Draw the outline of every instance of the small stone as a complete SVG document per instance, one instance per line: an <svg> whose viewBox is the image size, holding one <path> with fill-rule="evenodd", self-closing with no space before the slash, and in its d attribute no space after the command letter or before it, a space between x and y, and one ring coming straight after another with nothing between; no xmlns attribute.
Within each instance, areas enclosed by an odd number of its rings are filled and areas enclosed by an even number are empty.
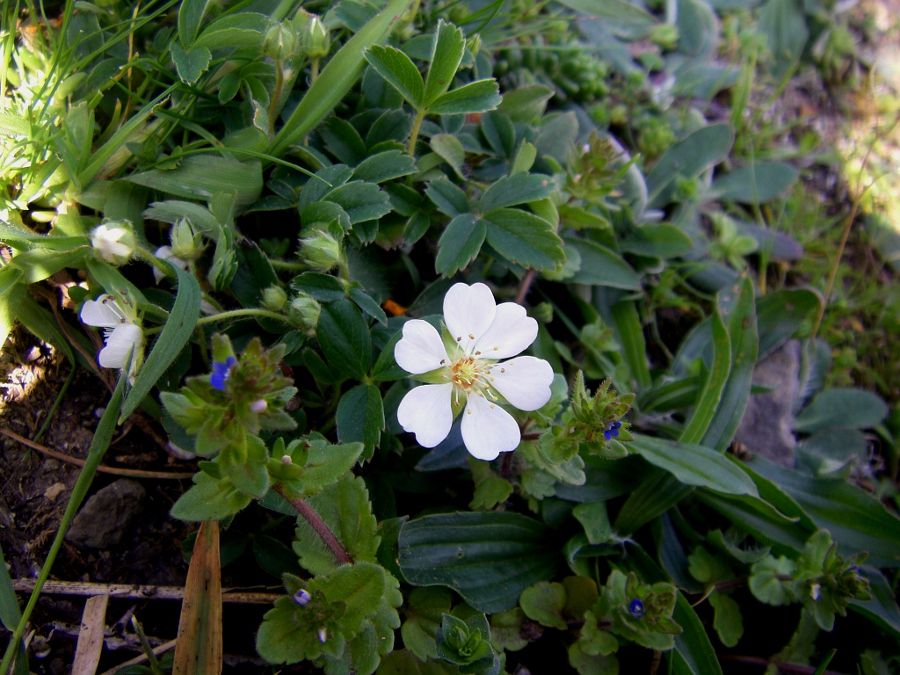
<svg viewBox="0 0 900 675"><path fill-rule="evenodd" d="M61 493L66 489L66 484L59 482L55 483L45 490L44 495L45 498L52 501Z"/></svg>
<svg viewBox="0 0 900 675"><path fill-rule="evenodd" d="M146 491L136 480L120 479L99 491L90 498L72 522L72 526L66 536L66 540L90 549L108 549L118 544L136 516L142 511Z"/></svg>

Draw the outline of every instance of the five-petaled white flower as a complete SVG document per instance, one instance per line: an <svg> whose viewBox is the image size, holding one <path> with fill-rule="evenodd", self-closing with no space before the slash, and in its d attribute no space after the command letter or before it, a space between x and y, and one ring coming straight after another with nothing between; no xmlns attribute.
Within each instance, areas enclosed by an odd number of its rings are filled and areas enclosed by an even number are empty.
<svg viewBox="0 0 900 675"><path fill-rule="evenodd" d="M444 299L444 325L443 338L432 325L422 320L410 320L403 327L402 338L395 347L395 360L402 368L428 384L414 388L404 397L398 409L398 421L407 432L414 433L419 444L429 448L437 445L449 434L454 417L465 409L461 423L463 441L470 453L478 459L494 460L500 452L515 451L521 439L520 429L513 417L498 404L507 403L522 411L536 411L549 401L554 373L549 363L541 359L526 356L500 362L515 356L532 344L538 333L538 324L519 304L507 302L497 305L489 288L481 283L470 285L459 283L451 287Z"/></svg>
<svg viewBox="0 0 900 675"><path fill-rule="evenodd" d="M123 297L122 304L113 296L107 294L99 297L95 300L88 300L84 302L81 312L81 319L85 324L103 328L106 345L100 352L98 358L99 365L105 368L129 369L129 380L133 382L143 357L143 331L137 323L134 311Z"/></svg>
<svg viewBox="0 0 900 675"><path fill-rule="evenodd" d="M102 224L93 230L91 242L93 247L102 259L115 266L121 266L128 262L132 255L134 242L131 231L123 227L112 227L106 224Z"/></svg>

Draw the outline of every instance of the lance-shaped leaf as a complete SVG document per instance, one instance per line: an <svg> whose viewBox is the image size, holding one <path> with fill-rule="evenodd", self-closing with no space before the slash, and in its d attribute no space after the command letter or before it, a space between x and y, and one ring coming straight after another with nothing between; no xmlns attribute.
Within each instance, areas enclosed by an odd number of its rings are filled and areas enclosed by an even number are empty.
<svg viewBox="0 0 900 675"><path fill-rule="evenodd" d="M423 109L425 86L420 73L410 58L403 52L391 46L374 45L365 54L365 58L376 71L407 100L407 102L417 110Z"/></svg>
<svg viewBox="0 0 900 675"><path fill-rule="evenodd" d="M449 23L439 20L434 36L432 47L432 57L425 84L424 101L424 106L427 110L450 86L456 73L462 58L465 46L465 41L462 30Z"/></svg>

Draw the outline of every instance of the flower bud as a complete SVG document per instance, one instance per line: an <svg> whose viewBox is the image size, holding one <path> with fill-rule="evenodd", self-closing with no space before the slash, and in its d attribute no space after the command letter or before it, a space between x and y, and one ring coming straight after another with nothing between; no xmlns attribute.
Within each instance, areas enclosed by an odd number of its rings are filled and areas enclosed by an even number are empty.
<svg viewBox="0 0 900 675"><path fill-rule="evenodd" d="M300 589L294 594L293 598L294 602L301 606L305 606L311 601L312 597L308 591L304 589Z"/></svg>
<svg viewBox="0 0 900 675"><path fill-rule="evenodd" d="M266 55L277 61L283 61L290 58L296 54L297 42L296 37L291 27L282 23L274 23L268 30L263 41L262 52Z"/></svg>
<svg viewBox="0 0 900 675"><path fill-rule="evenodd" d="M274 285L264 289L262 295L262 304L268 309L276 312L281 310L287 301L288 296L284 289L279 286Z"/></svg>
<svg viewBox="0 0 900 675"><path fill-rule="evenodd" d="M321 306L318 301L304 293L300 293L291 303L289 313L289 317L292 323L309 335L313 334L317 325L321 311Z"/></svg>
<svg viewBox="0 0 900 675"><path fill-rule="evenodd" d="M322 272L327 272L334 268L342 260L342 252L340 243L328 232L321 230L317 230L309 237L301 240L300 259L307 265L314 270Z"/></svg>
<svg viewBox="0 0 900 675"><path fill-rule="evenodd" d="M313 16L308 25L307 30L307 38L305 42L306 53L309 58L321 58L328 55L331 43L329 30L324 24L319 17Z"/></svg>
<svg viewBox="0 0 900 675"><path fill-rule="evenodd" d="M256 414L260 414L266 411L268 404L265 399L258 399L250 403L249 407L251 412Z"/></svg>
<svg viewBox="0 0 900 675"><path fill-rule="evenodd" d="M282 456L281 460L283 465L288 466L292 465L293 464L292 457L286 454Z"/></svg>
<svg viewBox="0 0 900 675"><path fill-rule="evenodd" d="M322 627L318 629L317 634L320 643L324 644L327 640L327 632L326 628Z"/></svg>
<svg viewBox="0 0 900 675"><path fill-rule="evenodd" d="M133 253L135 244L133 234L130 229L130 222L122 221L118 223L109 223L98 226L92 233L91 244L101 259L117 267L123 265L129 261Z"/></svg>
<svg viewBox="0 0 900 675"><path fill-rule="evenodd" d="M477 56L481 46L482 42L480 34L476 34L467 40L466 45L472 54L473 56Z"/></svg>
<svg viewBox="0 0 900 675"><path fill-rule="evenodd" d="M677 46L679 34L677 26L669 24L662 24L655 27L651 32L649 36L651 41L663 49L669 51L674 50Z"/></svg>
<svg viewBox="0 0 900 675"><path fill-rule="evenodd" d="M195 230L188 219L182 218L175 223L170 231L171 249L173 255L181 260L187 261L191 260L195 260L202 255L204 247L202 243L202 233Z"/></svg>

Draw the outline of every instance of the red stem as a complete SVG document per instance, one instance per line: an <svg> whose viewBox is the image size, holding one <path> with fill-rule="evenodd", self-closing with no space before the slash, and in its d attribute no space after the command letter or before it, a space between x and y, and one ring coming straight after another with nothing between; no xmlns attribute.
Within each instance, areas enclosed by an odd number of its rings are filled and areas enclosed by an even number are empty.
<svg viewBox="0 0 900 675"><path fill-rule="evenodd" d="M339 564L353 564L353 560L341 543L315 510L310 507L303 499L288 497L281 485L275 485L272 489L285 498L310 525L334 555Z"/></svg>
<svg viewBox="0 0 900 675"><path fill-rule="evenodd" d="M514 300L515 303L522 305L527 295L536 273L536 269L529 269L523 278L516 296Z"/></svg>

